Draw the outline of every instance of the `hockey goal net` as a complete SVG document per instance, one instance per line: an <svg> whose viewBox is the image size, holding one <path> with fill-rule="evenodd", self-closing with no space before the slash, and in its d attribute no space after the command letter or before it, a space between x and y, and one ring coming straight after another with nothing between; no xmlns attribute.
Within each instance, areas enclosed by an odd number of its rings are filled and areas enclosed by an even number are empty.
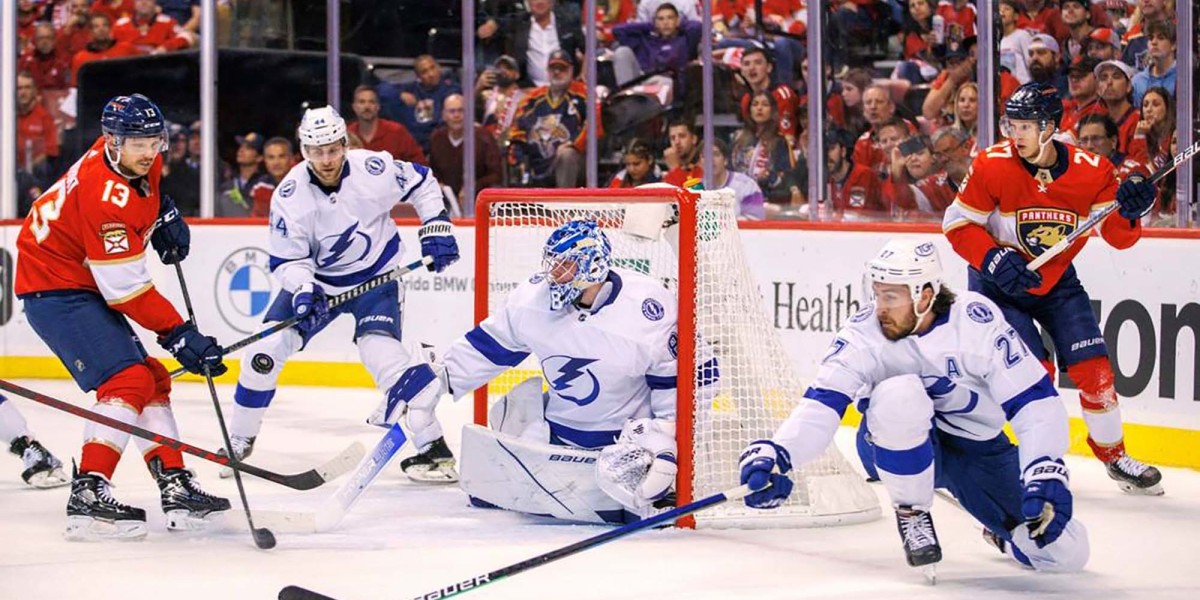
<svg viewBox="0 0 1200 600"><path fill-rule="evenodd" d="M612 265L651 275L676 293L679 301L678 440L679 473L676 487L679 505L737 486L739 453L751 441L769 438L805 391L761 305L760 293L742 251L735 215L735 199L729 190L696 193L669 186L658 188L614 189L487 189L480 193L476 206L475 323L502 305L508 292L540 269L544 243L553 229L573 218L594 219L604 230L613 247ZM786 506L770 511L750 510L737 501L696 513L695 524L704 527L761 527L829 525L867 521L881 514L876 495L833 445L818 459L791 473L796 486ZM533 356L475 393L475 423L486 425L489 405L527 377L541 374L538 359ZM705 362L714 356L719 367L718 392L711 399L695 402L697 359Z"/></svg>

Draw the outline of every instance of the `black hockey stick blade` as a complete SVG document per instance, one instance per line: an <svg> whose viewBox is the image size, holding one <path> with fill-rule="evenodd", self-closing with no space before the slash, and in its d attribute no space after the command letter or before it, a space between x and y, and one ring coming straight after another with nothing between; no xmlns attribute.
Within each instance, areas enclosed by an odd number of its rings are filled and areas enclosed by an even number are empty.
<svg viewBox="0 0 1200 600"><path fill-rule="evenodd" d="M145 429L28 389L5 380L0 380L0 389L13 394L124 432L208 461L228 466L233 461L227 457ZM365 449L360 442L354 442L335 457L322 465L299 474L281 474L241 462L237 463L238 468L243 472L290 488L303 491L315 488L353 469L365 454Z"/></svg>
<svg viewBox="0 0 1200 600"><path fill-rule="evenodd" d="M335 600L334 598L317 593L298 586L290 585L282 588L278 595L278 600Z"/></svg>
<svg viewBox="0 0 1200 600"><path fill-rule="evenodd" d="M332 308L365 294L408 273L428 265L432 264L432 257L426 256L419 260L391 270L375 277L351 289L330 298L328 307ZM239 350L253 343L293 326L301 320L297 317L292 317L283 321L278 322L264 330L255 333L224 348L226 354ZM181 367L170 372L170 377L174 379L186 374L187 370Z"/></svg>

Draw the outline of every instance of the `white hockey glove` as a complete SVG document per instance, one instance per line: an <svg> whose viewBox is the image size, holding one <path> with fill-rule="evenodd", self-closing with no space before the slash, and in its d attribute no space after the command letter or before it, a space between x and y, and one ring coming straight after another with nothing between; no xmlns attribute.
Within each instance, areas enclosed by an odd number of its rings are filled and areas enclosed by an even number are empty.
<svg viewBox="0 0 1200 600"><path fill-rule="evenodd" d="M675 426L671 421L642 418L628 421L615 444L603 449L596 464L597 483L603 491L626 507L639 511L650 506L656 501L667 495L675 481L677 472Z"/></svg>
<svg viewBox="0 0 1200 600"><path fill-rule="evenodd" d="M421 363L407 369L387 392L384 399L367 420L369 424L387 427L395 424L401 416L407 415L406 422L411 432L415 444L419 447L441 436L441 428L435 417L435 408L442 395L447 392L445 367L438 363Z"/></svg>

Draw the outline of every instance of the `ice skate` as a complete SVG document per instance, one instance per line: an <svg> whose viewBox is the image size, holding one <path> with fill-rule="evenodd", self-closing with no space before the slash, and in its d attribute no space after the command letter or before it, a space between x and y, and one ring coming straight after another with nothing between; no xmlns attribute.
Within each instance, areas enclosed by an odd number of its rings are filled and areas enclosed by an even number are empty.
<svg viewBox="0 0 1200 600"><path fill-rule="evenodd" d="M452 483L458 481L458 474L455 468L455 458L446 444L444 438L439 438L434 441L423 451L401 461L401 468L406 475L414 481L429 483Z"/></svg>
<svg viewBox="0 0 1200 600"><path fill-rule="evenodd" d="M10 452L22 458L23 464L22 480L32 487L43 489L58 487L71 483L62 470L62 463L37 441L25 436L14 438L10 446Z"/></svg>
<svg viewBox="0 0 1200 600"><path fill-rule="evenodd" d="M1106 464L1107 473L1111 479L1115 480L1120 488L1127 493L1138 495L1152 495L1157 496L1165 493L1161 485L1161 473L1157 468L1143 463L1123 453L1117 460Z"/></svg>
<svg viewBox="0 0 1200 600"><path fill-rule="evenodd" d="M919 567L931 584L936 584L936 563L943 558L930 512L906 505L902 505L896 508L897 526L902 539L907 561L910 566Z"/></svg>
<svg viewBox="0 0 1200 600"><path fill-rule="evenodd" d="M252 453L256 437L243 437L232 435L230 438L230 443L234 454L234 458L238 461L243 461L249 457ZM233 477L233 468L226 466L222 466L219 471L219 477L224 479ZM222 456L227 456L225 449L219 449L218 454Z"/></svg>
<svg viewBox="0 0 1200 600"><path fill-rule="evenodd" d="M111 494L111 484L105 476L95 473L80 473L76 470L73 474L71 493L68 501L66 539L74 541L119 540L135 540L144 538L147 533L145 510L118 502Z"/></svg>
<svg viewBox="0 0 1200 600"><path fill-rule="evenodd" d="M227 499L214 496L203 491L195 481L194 473L187 469L164 469L160 458L154 458L149 462L149 467L157 482L161 495L162 508L166 518L168 529L187 531L205 529L208 521L231 508Z"/></svg>

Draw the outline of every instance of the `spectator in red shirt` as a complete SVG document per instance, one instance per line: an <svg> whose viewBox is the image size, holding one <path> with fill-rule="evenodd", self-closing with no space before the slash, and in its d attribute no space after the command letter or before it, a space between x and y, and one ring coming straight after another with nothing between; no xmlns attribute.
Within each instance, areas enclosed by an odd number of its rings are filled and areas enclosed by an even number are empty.
<svg viewBox="0 0 1200 600"><path fill-rule="evenodd" d="M681 187L688 179L703 178L703 168L699 139L689 121L685 119L677 119L668 124L669 152L664 152L664 160L670 168L663 180L667 183Z"/></svg>
<svg viewBox="0 0 1200 600"><path fill-rule="evenodd" d="M1060 9L1054 6L1047 6L1045 0L1024 0L1025 10L1021 13L1017 23L1019 28L1047 34L1058 40L1068 38L1069 32L1062 20Z"/></svg>
<svg viewBox="0 0 1200 600"><path fill-rule="evenodd" d="M834 220L876 220L887 214L882 199L882 183L875 171L868 167L856 163L853 159L848 157L852 144L852 140L846 131L834 128L826 136L827 167L829 176L830 196L827 207L831 206Z"/></svg>
<svg viewBox="0 0 1200 600"><path fill-rule="evenodd" d="M352 109L357 119L348 126L348 130L356 134L362 139L364 148L375 151L387 151L396 159L426 165L427 159L420 146L402 124L379 116L380 108L379 96L375 88L368 85L359 85L354 92Z"/></svg>
<svg viewBox="0 0 1200 600"><path fill-rule="evenodd" d="M41 7L37 6L33 0L18 0L17 5L17 25L18 51L22 50L32 43L36 24L42 13Z"/></svg>
<svg viewBox="0 0 1200 600"><path fill-rule="evenodd" d="M108 16L110 21L114 23L133 14L135 10L134 5L134 0L94 0L89 11L93 14L104 14Z"/></svg>
<svg viewBox="0 0 1200 600"><path fill-rule="evenodd" d="M976 35L975 30L977 15L975 4L972 0L941 0L937 6L937 14L944 18L945 34L947 39L960 41L968 37Z"/></svg>
<svg viewBox="0 0 1200 600"><path fill-rule="evenodd" d="M1163 168L1171 159L1172 154L1170 150L1172 134L1176 131L1176 120L1174 98L1166 88L1156 86L1148 89L1145 94L1140 109L1141 117L1136 126L1134 136L1127 154L1157 170Z"/></svg>
<svg viewBox="0 0 1200 600"><path fill-rule="evenodd" d="M53 179L53 162L59 155L58 131L52 118L39 101L38 91L33 76L26 70L17 75L17 167L32 174L40 187L45 189Z"/></svg>
<svg viewBox="0 0 1200 600"><path fill-rule="evenodd" d="M769 91L779 109L779 134L793 140L797 134L796 112L798 104L798 97L788 84L771 85L774 66L765 49L756 46L747 49L741 54L740 71L750 88L742 97L740 102L743 120L749 117L750 101L753 95Z"/></svg>
<svg viewBox="0 0 1200 600"><path fill-rule="evenodd" d="M1098 85L1100 98L1108 115L1117 125L1119 132L1117 151L1127 155L1139 120L1136 108L1132 104L1132 88L1131 81L1133 69L1119 60L1101 62L1094 70Z"/></svg>
<svg viewBox="0 0 1200 600"><path fill-rule="evenodd" d="M488 134L484 128L466 117L462 94L451 94L444 99L442 113L443 126L434 131L430 139L429 165L438 181L444 186L448 186L467 216L473 215L474 198L464 198L464 143L467 124L475 128L475 192L491 187L500 186L502 177L500 149L494 137Z"/></svg>
<svg viewBox="0 0 1200 600"><path fill-rule="evenodd" d="M61 50L69 57L73 57L87 45L93 38L90 23L90 0L71 0L70 15L57 31L58 43Z"/></svg>
<svg viewBox="0 0 1200 600"><path fill-rule="evenodd" d="M78 71L86 63L97 60L134 56L140 55L138 51L133 45L115 40L112 36L112 23L110 17L104 13L92 14L90 23L92 32L93 41L87 44L84 49L75 54L72 60L72 86L78 85Z"/></svg>
<svg viewBox="0 0 1200 600"><path fill-rule="evenodd" d="M1068 69L1068 86L1070 97L1063 101L1064 109L1063 117L1059 127L1061 131L1070 131L1078 139L1078 133L1077 125L1082 118L1089 114L1105 114L1106 110L1100 101L1097 91L1097 82L1094 71L1100 62L1092 58L1088 57L1077 62Z"/></svg>
<svg viewBox="0 0 1200 600"><path fill-rule="evenodd" d="M18 62L18 71L28 71L33 77L38 90L60 90L69 87L71 68L70 56L57 46L57 39L53 27L48 23L43 22L36 26L32 45L22 54Z"/></svg>
<svg viewBox="0 0 1200 600"><path fill-rule="evenodd" d="M131 44L144 54L157 54L185 49L191 46L192 40L175 19L165 14L160 13L156 0L134 0L134 13L130 16L116 21L113 30L113 35L116 40Z"/></svg>

